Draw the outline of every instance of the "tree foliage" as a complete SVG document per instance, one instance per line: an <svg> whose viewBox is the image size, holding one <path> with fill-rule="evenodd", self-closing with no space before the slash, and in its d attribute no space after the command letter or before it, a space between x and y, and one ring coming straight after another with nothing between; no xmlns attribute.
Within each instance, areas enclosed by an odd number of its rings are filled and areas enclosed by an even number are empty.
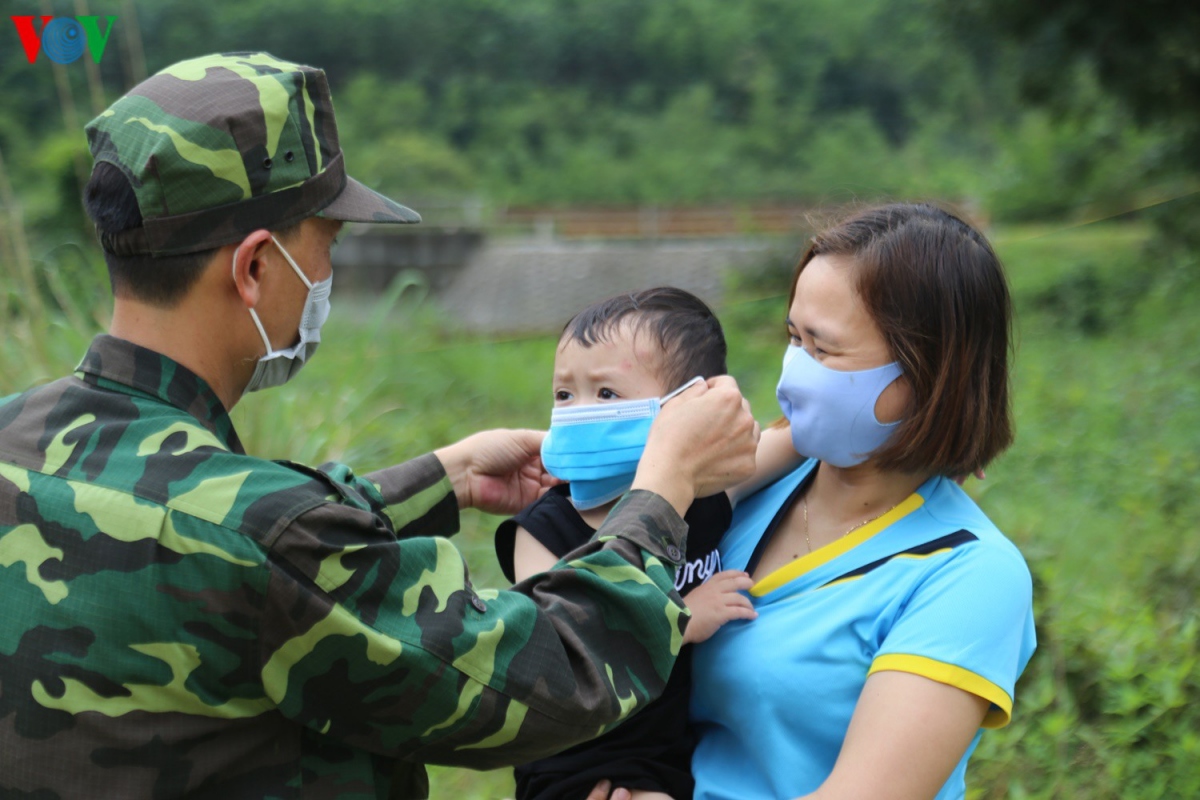
<svg viewBox="0 0 1200 800"><path fill-rule="evenodd" d="M1011 2L1007 0L958 0L945 4L944 12L961 27L987 30L992 37L1021 43L1017 63L1025 96L1039 103L1066 108L1072 107L1073 76L1081 65L1092 71L1105 91L1116 97L1134 113L1139 122L1169 121L1185 125L1193 135L1200 133L1200 60L1197 56L1196 38L1200 28L1200 4L1187 0L1155 0L1134 4L1116 0L1043 0L1039 2ZM1193 147L1192 156L1200 165L1200 155Z"/></svg>
<svg viewBox="0 0 1200 800"><path fill-rule="evenodd" d="M1025 109L1016 78L1039 49L1024 47L992 28L1001 11L977 0L948 15L945 0L792 1L788 0L608 0L452 0L366 4L344 0L262 0L227 5L161 0L136 6L149 71L204 52L258 49L324 67L331 77L350 170L367 183L415 203L435 198L476 196L498 205L826 203L899 196L964 201L999 218L1073 216L1115 206L1147 180L1146 157L1175 140L1156 130L1136 130L1133 106L1111 103L1104 83L1072 81L1072 99L1093 98L1092 116L1067 119ZM66 135L79 155L84 145L78 130L66 131L52 67L43 59L32 66L16 54L0 66L0 140L35 225L77 222L74 180L44 180L42 143ZM134 21L118 17L108 54L99 66L109 99L133 82L125 43ZM84 70L78 63L64 69L79 108L76 128L90 116ZM58 0L57 13L75 13L74 5Z"/></svg>

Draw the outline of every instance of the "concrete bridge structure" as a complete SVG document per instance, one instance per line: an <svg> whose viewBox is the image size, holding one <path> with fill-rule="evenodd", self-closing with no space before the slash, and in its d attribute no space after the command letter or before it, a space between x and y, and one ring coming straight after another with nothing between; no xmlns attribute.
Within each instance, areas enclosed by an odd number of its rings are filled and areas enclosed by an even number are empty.
<svg viewBox="0 0 1200 800"><path fill-rule="evenodd" d="M570 239L557 237L543 225L531 235L491 236L478 229L361 227L348 233L334 253L335 292L366 296L381 295L398 275L416 269L430 286L432 300L466 329L481 332L549 331L557 329L582 307L613 294L668 284L690 291L716 307L722 303L728 273L795 259L800 236L743 236L617 239L597 238Z"/></svg>

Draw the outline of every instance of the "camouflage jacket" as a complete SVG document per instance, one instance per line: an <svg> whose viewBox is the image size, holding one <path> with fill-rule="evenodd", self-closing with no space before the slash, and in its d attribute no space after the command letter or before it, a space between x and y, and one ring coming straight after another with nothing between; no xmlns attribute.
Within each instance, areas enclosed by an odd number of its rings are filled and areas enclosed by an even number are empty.
<svg viewBox="0 0 1200 800"><path fill-rule="evenodd" d="M83 797L366 798L422 795L423 762L486 768L537 758L598 734L660 692L681 641L685 610L671 586L687 528L661 496L631 492L594 539L558 568L505 592L475 590L456 547L437 535L455 532L459 514L450 482L432 454L363 477L336 463L313 469L246 456L220 400L200 378L164 356L112 337L99 336L74 375L0 402L0 797L73 798Z"/></svg>

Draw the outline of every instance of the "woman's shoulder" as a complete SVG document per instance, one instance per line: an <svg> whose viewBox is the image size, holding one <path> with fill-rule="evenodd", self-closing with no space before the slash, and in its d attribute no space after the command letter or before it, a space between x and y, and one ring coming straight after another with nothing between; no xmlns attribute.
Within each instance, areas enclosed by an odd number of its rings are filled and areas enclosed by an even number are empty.
<svg viewBox="0 0 1200 800"><path fill-rule="evenodd" d="M1033 607L1033 585L1031 573L1019 550L953 481L943 478L926 497L923 516L939 534L949 537L947 547L930 547L920 557L902 560L908 580L892 580L898 592L884 640L871 670L900 669L945 682L993 701L984 727L1004 725L1011 714L1015 683L1037 646ZM959 676L945 681L947 673Z"/></svg>
<svg viewBox="0 0 1200 800"><path fill-rule="evenodd" d="M925 546L908 554L913 557L893 560L902 574L893 574L888 584L895 589L894 613L879 655L893 660L905 654L971 671L1002 690L999 694L977 693L992 699L1008 718L1015 681L1036 647L1032 576L1019 550L952 479L933 479L918 490L925 502L911 522L925 528ZM1007 695L1008 705L1000 701Z"/></svg>
<svg viewBox="0 0 1200 800"><path fill-rule="evenodd" d="M978 542L981 553L1004 559L1020 565L1021 570L1028 572L1024 558L1017 546L1003 533L967 492L954 481L945 477L935 477L918 490L924 501L922 510L927 517L943 528L961 530L970 534Z"/></svg>

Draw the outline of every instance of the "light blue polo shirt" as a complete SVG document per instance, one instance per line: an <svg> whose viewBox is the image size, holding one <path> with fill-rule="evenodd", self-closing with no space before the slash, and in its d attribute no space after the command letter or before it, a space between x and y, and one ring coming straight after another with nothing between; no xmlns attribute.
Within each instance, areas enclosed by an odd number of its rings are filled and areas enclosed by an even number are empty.
<svg viewBox="0 0 1200 800"><path fill-rule="evenodd" d="M842 539L787 564L759 581L750 591L759 618L729 623L694 651L691 717L700 740L693 758L697 800L743 800L793 798L816 790L831 772L868 674L885 670L907 671L971 692L992 702L983 727L1002 727L1010 718L1015 683L1035 649L1031 576L1021 555L953 481L935 476L893 510ZM745 569L764 534L772 532L817 463L811 461L741 503L720 547L724 569ZM978 733L937 798L964 798L966 762L979 740Z"/></svg>

